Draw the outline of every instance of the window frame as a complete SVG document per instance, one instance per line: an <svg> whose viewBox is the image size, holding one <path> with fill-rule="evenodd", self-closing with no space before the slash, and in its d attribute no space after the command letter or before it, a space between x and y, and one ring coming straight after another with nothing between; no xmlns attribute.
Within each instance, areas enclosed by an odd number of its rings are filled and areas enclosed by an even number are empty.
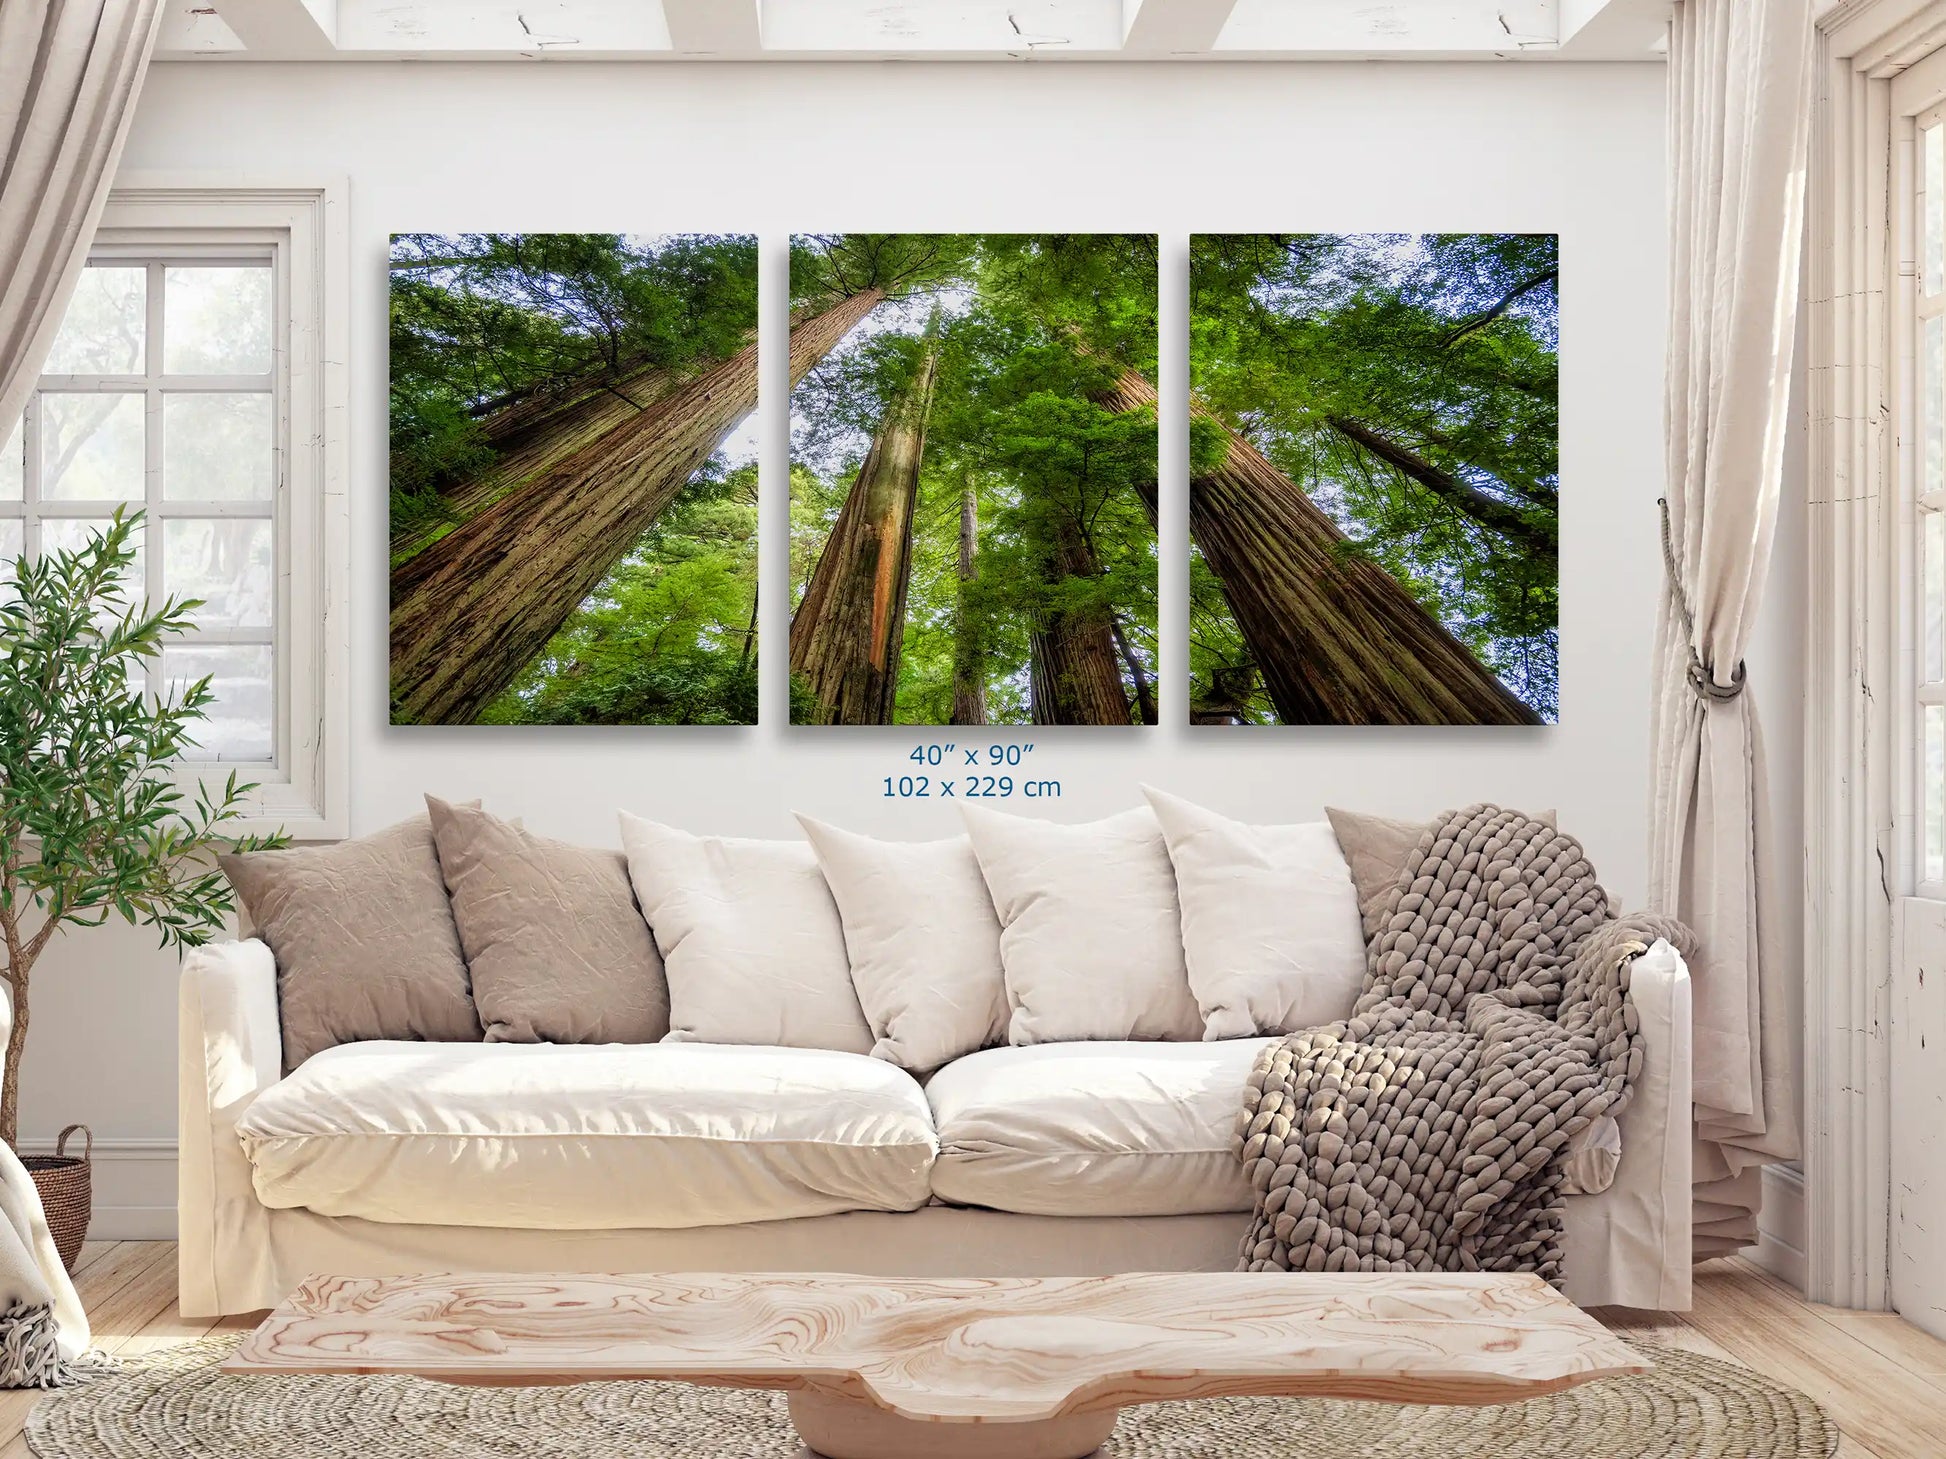
<svg viewBox="0 0 1946 1459"><path fill-rule="evenodd" d="M1946 896L1946 867L1938 877L1929 875L1925 717L1931 708L1946 714L1946 682L1928 679L1926 525L1929 518L1946 518L1946 484L1927 490L1926 467L1929 427L1946 431L1946 380L1935 381L1934 399L1927 403L1927 327L1946 333L1946 281L1937 292L1928 293L1926 138L1933 126L1946 146L1946 102L1910 117L1894 117L1892 225L1896 260L1893 276L1897 307L1891 342L1898 369L1891 399L1897 448L1893 468L1900 503L1894 519L1896 612L1899 714L1895 718L1894 797L1903 826L1896 867L1906 895L1937 899Z"/></svg>
<svg viewBox="0 0 1946 1459"><path fill-rule="evenodd" d="M91 259L133 250L159 254L174 245L271 247L274 270L273 388L277 466L272 509L277 541L275 761L271 762L201 762L182 766L181 782L219 787L234 770L243 781L258 781L237 832L284 830L298 840L332 840L348 834L348 674L349 534L346 453L349 270L344 181L334 178L298 181L140 171L119 174L105 206Z"/></svg>

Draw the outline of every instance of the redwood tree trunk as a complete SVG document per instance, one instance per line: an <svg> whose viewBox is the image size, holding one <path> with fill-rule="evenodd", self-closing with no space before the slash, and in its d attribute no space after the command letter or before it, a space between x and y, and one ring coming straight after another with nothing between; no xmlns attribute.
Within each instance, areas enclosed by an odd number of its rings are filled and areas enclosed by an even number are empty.
<svg viewBox="0 0 1946 1459"><path fill-rule="evenodd" d="M1346 539L1329 517L1243 437L1232 431L1224 464L1191 482L1190 532L1221 585L1243 638L1253 654L1278 717L1284 724L1533 724L1539 719L1381 567L1345 550ZM1155 389L1137 372L1129 371L1106 403L1122 409L1155 406ZM1193 412L1214 419L1208 411L1192 403Z"/></svg>
<svg viewBox="0 0 1946 1459"><path fill-rule="evenodd" d="M486 440L497 452L493 463L476 475L442 484L438 493L458 525L546 473L652 405L678 383L680 376L668 370L641 369L618 380L580 385L546 395L521 398L484 419L480 425ZM392 535L391 547L394 568L454 527L449 523L420 524Z"/></svg>
<svg viewBox="0 0 1946 1459"><path fill-rule="evenodd" d="M1032 717L1036 724L1128 725L1131 720L1111 614L1103 608L1055 613L1031 638ZM1078 526L1066 525L1049 568L1054 579L1098 577L1100 569Z"/></svg>
<svg viewBox="0 0 1946 1459"><path fill-rule="evenodd" d="M893 722L911 564L913 519L937 361L936 350L929 349L915 379L887 409L827 541L791 625L790 660L793 677L800 677L817 701L817 724L889 724Z"/></svg>
<svg viewBox="0 0 1946 1459"><path fill-rule="evenodd" d="M969 594L978 574L978 505L976 489L970 480L962 486L960 531L957 568L958 588L954 646L954 702L951 722L955 725L974 726L987 724L985 689L985 651L983 626L975 617Z"/></svg>
<svg viewBox="0 0 1946 1459"><path fill-rule="evenodd" d="M392 719L396 723L468 723L525 668L757 402L757 347L755 342L685 382L397 567L392 573L391 652ZM791 330L789 376L794 384L884 297L877 289L843 299Z"/></svg>

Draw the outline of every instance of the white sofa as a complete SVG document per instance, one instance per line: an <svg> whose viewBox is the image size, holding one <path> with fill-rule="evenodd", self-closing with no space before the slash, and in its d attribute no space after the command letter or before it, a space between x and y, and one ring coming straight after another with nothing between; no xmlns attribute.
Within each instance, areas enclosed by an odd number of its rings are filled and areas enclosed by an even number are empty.
<svg viewBox="0 0 1946 1459"><path fill-rule="evenodd" d="M837 1270L889 1275L1077 1274L1231 1268L1251 1197L1228 1146L1240 1089L1264 1038L1205 1043L1069 1043L992 1049L961 1058L921 1083L887 1062L845 1053L707 1044L614 1045L359 1043L325 1051L284 1076L273 954L251 939L197 949L185 960L180 999L180 1300L188 1317L247 1312L271 1306L312 1272L362 1275L424 1270ZM1567 1293L1581 1304L1685 1310L1690 1295L1690 1003L1686 968L1666 943L1638 961L1632 990L1646 1035L1647 1065L1621 1123L1622 1160L1607 1191L1568 1198Z"/></svg>

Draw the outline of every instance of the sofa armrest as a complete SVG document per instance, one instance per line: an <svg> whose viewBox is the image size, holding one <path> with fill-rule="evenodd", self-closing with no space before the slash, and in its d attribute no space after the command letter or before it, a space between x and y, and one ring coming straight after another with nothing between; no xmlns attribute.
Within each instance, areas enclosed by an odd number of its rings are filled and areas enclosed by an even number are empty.
<svg viewBox="0 0 1946 1459"><path fill-rule="evenodd" d="M1613 1183L1599 1193L1570 1198L1565 1286L1569 1296L1582 1305L1616 1305L1664 1311L1688 1310L1691 1298L1692 1193L1691 994L1688 968L1674 947L1660 940L1632 966L1630 995L1638 1010L1644 1042L1644 1065L1630 1101L1619 1117L1621 1152Z"/></svg>
<svg viewBox="0 0 1946 1459"><path fill-rule="evenodd" d="M179 990L179 1261L181 1310L185 1316L214 1315L224 1311L221 1289L252 1261L268 1258L266 1213L256 1198L250 1167L235 1133L237 1124L256 1096L283 1077L275 959L266 943L252 939L190 949L184 961Z"/></svg>

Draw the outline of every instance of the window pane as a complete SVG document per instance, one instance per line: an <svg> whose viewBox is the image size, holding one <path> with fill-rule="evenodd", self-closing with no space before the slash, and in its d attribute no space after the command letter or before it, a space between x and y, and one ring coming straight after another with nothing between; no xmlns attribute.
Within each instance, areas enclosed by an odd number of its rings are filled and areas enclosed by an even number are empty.
<svg viewBox="0 0 1946 1459"><path fill-rule="evenodd" d="M1923 328L1919 410L1923 445L1920 487L1921 492L1938 491L1946 482L1946 431L1942 413L1946 408L1946 318L1936 316L1924 321Z"/></svg>
<svg viewBox="0 0 1946 1459"><path fill-rule="evenodd" d="M1946 278L1946 128L1935 124L1923 132L1923 183L1924 187L1923 242L1924 292L1929 295L1939 293Z"/></svg>
<svg viewBox="0 0 1946 1459"><path fill-rule="evenodd" d="M1935 510L1922 513L1923 567L1921 597L1923 636L1922 679L1926 682L1946 681L1946 516Z"/></svg>
<svg viewBox="0 0 1946 1459"><path fill-rule="evenodd" d="M267 266L249 267L173 267L166 270L164 333L164 372L172 374L265 374L271 370L271 269Z"/></svg>
<svg viewBox="0 0 1946 1459"><path fill-rule="evenodd" d="M146 268L85 267L43 370L50 374L144 374L145 365L146 307Z"/></svg>
<svg viewBox="0 0 1946 1459"><path fill-rule="evenodd" d="M270 627L273 601L272 524L268 519L170 519L163 522L163 593L168 596L203 599L205 605L194 612L196 624L206 627Z"/></svg>
<svg viewBox="0 0 1946 1459"><path fill-rule="evenodd" d="M267 500L273 492L272 396L268 394L194 394L163 395L163 495L165 499L214 501Z"/></svg>
<svg viewBox="0 0 1946 1459"><path fill-rule="evenodd" d="M39 551L42 555L80 550L92 534L105 531L110 524L108 518L41 518ZM136 524L131 535L131 544L134 548L134 560L122 578L125 599L106 615L112 617L122 609L140 600L145 590L145 524Z"/></svg>
<svg viewBox="0 0 1946 1459"><path fill-rule="evenodd" d="M21 501L24 495L24 422L17 421L0 448L0 501Z"/></svg>
<svg viewBox="0 0 1946 1459"><path fill-rule="evenodd" d="M1922 787L1924 813L1923 880L1933 883L1946 882L1946 706L1929 705L1924 708Z"/></svg>
<svg viewBox="0 0 1946 1459"><path fill-rule="evenodd" d="M22 520L18 518L0 518L0 582L11 582L14 575L14 565L23 550L24 528Z"/></svg>
<svg viewBox="0 0 1946 1459"><path fill-rule="evenodd" d="M197 748L191 759L269 760L273 753L274 699L271 674L274 653L270 646L243 645L203 646L165 648L163 663L168 692L179 693L190 682L208 675L215 698L205 709L205 721L194 729Z"/></svg>
<svg viewBox="0 0 1946 1459"><path fill-rule="evenodd" d="M40 398L41 498L48 501L79 500L134 501L144 498L145 442L144 396L137 394L42 394Z"/></svg>

